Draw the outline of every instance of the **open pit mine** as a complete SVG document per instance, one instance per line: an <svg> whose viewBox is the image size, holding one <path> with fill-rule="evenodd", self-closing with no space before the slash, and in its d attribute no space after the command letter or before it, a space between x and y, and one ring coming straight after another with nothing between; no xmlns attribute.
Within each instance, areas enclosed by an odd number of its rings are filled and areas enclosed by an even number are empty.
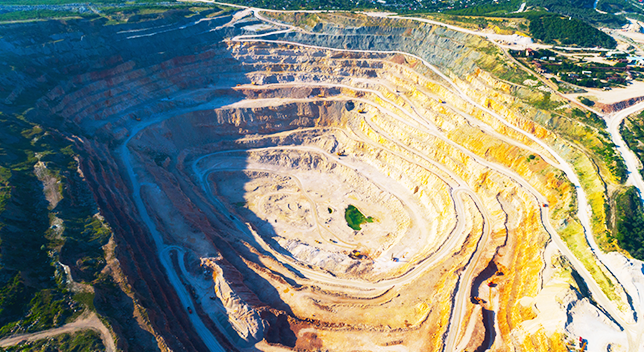
<svg viewBox="0 0 644 352"><path fill-rule="evenodd" d="M620 251L606 252L596 244L605 210L592 189L601 182L602 165L583 171L584 163L592 165L586 151L560 135L539 110L525 103L521 95L539 92L498 79L489 68L504 66L494 44L482 37L422 21L337 13L305 14L237 10L220 13L173 14L152 19L107 25L104 20L47 21L4 26L0 43L4 62L15 69L2 71L2 104L10 111L33 99L35 105L24 112L24 118L62 133L77 149L79 168L114 236L118 263L146 317L136 317L141 328L153 336L153 349L168 351L644 351L642 315L643 264ZM116 341L124 351L137 346L134 338Z"/></svg>

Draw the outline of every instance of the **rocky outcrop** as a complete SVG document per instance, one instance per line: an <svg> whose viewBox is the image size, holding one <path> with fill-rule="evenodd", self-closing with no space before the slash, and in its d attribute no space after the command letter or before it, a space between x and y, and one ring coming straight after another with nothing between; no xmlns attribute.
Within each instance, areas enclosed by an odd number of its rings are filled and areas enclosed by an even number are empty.
<svg viewBox="0 0 644 352"><path fill-rule="evenodd" d="M202 265L212 269L213 273L213 279L215 282L214 293L221 301L228 315L228 319L236 333L249 345L253 345L260 341L264 338L264 331L267 329L266 322L262 319L260 311L256 309L264 305L251 290L243 284L243 277L238 270L221 258L206 258L202 259Z"/></svg>

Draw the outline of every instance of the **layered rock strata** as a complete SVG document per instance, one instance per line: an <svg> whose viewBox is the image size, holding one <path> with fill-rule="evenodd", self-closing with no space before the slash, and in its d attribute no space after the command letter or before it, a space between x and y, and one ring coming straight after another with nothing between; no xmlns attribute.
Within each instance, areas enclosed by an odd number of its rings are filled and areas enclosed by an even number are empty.
<svg viewBox="0 0 644 352"><path fill-rule="evenodd" d="M47 22L35 45L7 36L0 43L1 47L36 64L34 71L22 70L2 76L3 83L16 87L1 97L6 104L20 104L24 90L39 95L37 106L27 117L66 131L83 155L81 166L106 219L118 234L119 257L125 272L152 312L151 323L172 350L199 350L270 349L277 345L297 350L403 350L412 351L564 348L569 306L589 305L600 325L618 334L619 328L589 302L548 229L544 221L560 226L574 202L574 189L551 152L521 132L499 121L490 111L505 111L508 119L542 138L552 138L551 132L514 114L504 104L501 85L476 68L479 39L439 27L402 22L393 27L319 28L320 35L298 31L270 33L284 28L250 17L176 18L152 23L112 26L83 21L66 25ZM491 94L485 108L463 97L449 78L439 75L419 59L402 51L416 54L453 76L472 96ZM373 219L356 231L348 226L344 211L351 205ZM564 314L548 324L540 323L554 312ZM31 31L34 25L21 25L13 30ZM557 298L543 292L552 287Z"/></svg>

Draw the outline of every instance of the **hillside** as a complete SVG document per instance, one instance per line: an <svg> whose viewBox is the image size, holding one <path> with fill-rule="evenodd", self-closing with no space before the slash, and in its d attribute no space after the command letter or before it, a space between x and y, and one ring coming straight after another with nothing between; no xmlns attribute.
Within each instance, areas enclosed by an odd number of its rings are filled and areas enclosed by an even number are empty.
<svg viewBox="0 0 644 352"><path fill-rule="evenodd" d="M535 16L530 19L529 31L537 39L549 44L568 45L576 45L582 47L592 47L615 48L617 43L612 37L579 20L573 19L566 19L555 16Z"/></svg>
<svg viewBox="0 0 644 352"><path fill-rule="evenodd" d="M615 2L615 8L608 13L597 12L594 8L595 0L532 0L527 3L532 6L544 8L553 13L578 19L596 26L602 26L606 27L617 28L627 23L623 14L618 15L614 14L621 12L631 6L628 1ZM602 6L610 0L600 0Z"/></svg>

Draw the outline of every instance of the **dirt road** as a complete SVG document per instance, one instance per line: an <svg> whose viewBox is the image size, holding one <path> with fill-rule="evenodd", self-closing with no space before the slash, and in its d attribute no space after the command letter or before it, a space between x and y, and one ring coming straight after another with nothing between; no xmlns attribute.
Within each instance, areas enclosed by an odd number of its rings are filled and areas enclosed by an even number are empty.
<svg viewBox="0 0 644 352"><path fill-rule="evenodd" d="M79 331L88 330L93 330L99 333L107 352L116 352L116 347L114 341L110 332L107 328L94 312L90 313L85 313L79 317L76 321L62 326L61 327L33 333L17 335L0 340L0 347L7 347L15 345L25 341L34 341L48 338L63 334L71 334Z"/></svg>
<svg viewBox="0 0 644 352"><path fill-rule="evenodd" d="M133 129L129 138L125 141L121 147L121 156L134 189L133 196L135 204L143 221L149 230L157 247L160 260L163 265L169 280L182 303L182 306L192 307L193 305L190 295L181 281L168 258L164 253L165 246L161 234L159 233L146 208L141 197L141 185L132 166L131 155L128 146L129 141L137 135L143 129L168 117L162 117L140 124ZM198 315L199 314L187 314L195 330L202 340L208 347L210 351L217 352L226 352L220 344Z"/></svg>

